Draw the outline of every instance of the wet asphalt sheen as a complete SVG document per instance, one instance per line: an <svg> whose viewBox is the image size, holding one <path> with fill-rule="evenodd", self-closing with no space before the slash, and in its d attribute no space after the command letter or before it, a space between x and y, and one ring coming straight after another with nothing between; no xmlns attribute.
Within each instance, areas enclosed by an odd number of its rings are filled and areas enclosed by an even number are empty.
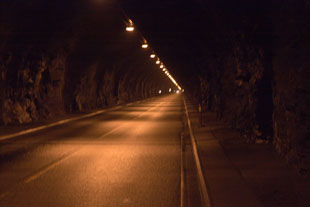
<svg viewBox="0 0 310 207"><path fill-rule="evenodd" d="M7 207L50 207L76 207L80 206L95 207L99 206L103 207L140 207L153 206L170 207L179 206L180 198L180 141L182 105L182 95L170 95L152 99L141 103L123 107L113 111L109 111L97 116L69 123L32 134L0 142L0 207Z"/></svg>

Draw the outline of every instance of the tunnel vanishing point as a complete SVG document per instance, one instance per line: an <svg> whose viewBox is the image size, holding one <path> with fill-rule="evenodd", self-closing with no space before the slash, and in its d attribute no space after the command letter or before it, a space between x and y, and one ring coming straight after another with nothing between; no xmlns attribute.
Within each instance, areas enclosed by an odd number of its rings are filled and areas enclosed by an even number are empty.
<svg viewBox="0 0 310 207"><path fill-rule="evenodd" d="M304 170L309 163L310 143L310 2L306 0L277 0L245 1L205 0L185 1L169 0L165 1L121 0L53 0L0 0L0 125L5 126L24 124L54 118L68 113L88 111L130 102L169 93L170 88L174 91L176 87L154 61L159 58L175 79L185 91L184 96L198 107L199 103L204 110L216 112L218 118L228 123L250 142L254 143L259 140L273 145L277 152L293 164ZM129 23L134 25L135 29L132 33L125 30ZM146 41L150 45L146 50L140 47ZM153 53L157 55L155 59L149 58Z"/></svg>

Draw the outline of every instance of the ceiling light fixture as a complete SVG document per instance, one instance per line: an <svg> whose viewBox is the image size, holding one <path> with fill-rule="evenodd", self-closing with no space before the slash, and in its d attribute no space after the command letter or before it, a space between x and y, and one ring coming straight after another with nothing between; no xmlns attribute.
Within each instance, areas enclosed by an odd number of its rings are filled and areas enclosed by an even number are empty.
<svg viewBox="0 0 310 207"><path fill-rule="evenodd" d="M148 48L148 44L146 43L144 43L144 45L143 43L141 47L145 49Z"/></svg>
<svg viewBox="0 0 310 207"><path fill-rule="evenodd" d="M127 26L126 29L126 31L130 32L134 31L134 27L132 26Z"/></svg>

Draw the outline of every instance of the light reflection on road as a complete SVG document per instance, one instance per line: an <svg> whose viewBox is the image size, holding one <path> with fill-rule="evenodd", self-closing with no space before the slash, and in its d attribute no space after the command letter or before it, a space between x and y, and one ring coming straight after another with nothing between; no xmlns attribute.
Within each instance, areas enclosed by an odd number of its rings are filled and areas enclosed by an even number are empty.
<svg viewBox="0 0 310 207"><path fill-rule="evenodd" d="M20 143L24 139L30 142L37 142L34 140L41 140L39 145L9 162L0 163L1 168L0 175L0 194L4 195L0 202L0 206L175 206L179 205L180 160L179 137L181 126L180 114L182 105L181 97L177 95L170 95L132 106L123 107L116 111L111 111L101 115L67 124L56 128L20 139ZM15 143L11 143L11 147L15 147Z"/></svg>

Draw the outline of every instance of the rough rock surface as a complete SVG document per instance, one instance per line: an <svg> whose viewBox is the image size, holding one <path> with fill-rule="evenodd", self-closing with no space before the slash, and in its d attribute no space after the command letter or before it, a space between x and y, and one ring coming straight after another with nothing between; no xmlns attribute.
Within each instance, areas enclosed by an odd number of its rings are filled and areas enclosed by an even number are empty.
<svg viewBox="0 0 310 207"><path fill-rule="evenodd" d="M43 1L35 0L30 2L13 1L1 2L1 19L0 30L1 34L0 43L0 124L4 125L28 123L57 116L69 112L77 112L105 107L117 104L122 104L132 101L157 95L159 89L172 87L171 83L149 59L149 51L144 51L140 46L140 37L136 34L129 34L125 32L125 20L119 7L112 1L106 5L94 5L94 2L76 1Z"/></svg>
<svg viewBox="0 0 310 207"><path fill-rule="evenodd" d="M219 119L223 119L230 123L233 128L237 128L240 132L249 142L264 143L272 143L280 154L286 157L290 163L298 165L302 171L310 167L310 124L309 119L310 107L310 72L309 65L310 43L309 39L310 25L310 6L309 1L272 1L268 2L262 1L248 3L244 1L240 4L232 3L222 7L211 3L206 3L212 11L207 8L203 11L208 14L205 19L205 27L212 31L207 34L197 28L206 38L199 39L201 44L208 48L208 52L202 50L200 58L193 56L191 60L197 62L197 79L201 84L193 86L188 80L186 91L194 91L188 94L196 104L201 103L206 110L212 110L216 112ZM197 46L196 50L202 49Z"/></svg>

